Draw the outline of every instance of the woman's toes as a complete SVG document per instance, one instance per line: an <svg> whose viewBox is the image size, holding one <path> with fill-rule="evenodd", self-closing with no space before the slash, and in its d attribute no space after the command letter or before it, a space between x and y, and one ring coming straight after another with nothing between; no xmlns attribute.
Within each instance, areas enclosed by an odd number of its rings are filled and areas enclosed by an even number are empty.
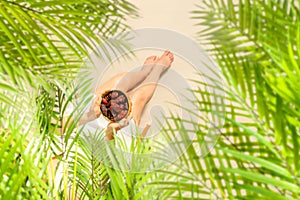
<svg viewBox="0 0 300 200"><path fill-rule="evenodd" d="M170 52L167 57L171 60L169 61L173 61L174 57L172 53Z"/></svg>
<svg viewBox="0 0 300 200"><path fill-rule="evenodd" d="M174 57L174 55L172 54L170 54L170 58L173 63Z"/></svg>
<svg viewBox="0 0 300 200"><path fill-rule="evenodd" d="M168 56L170 52L170 51L167 50L163 53L162 58L164 56Z"/></svg>
<svg viewBox="0 0 300 200"><path fill-rule="evenodd" d="M151 56L147 58L146 59L144 63L145 64L154 64L155 59L156 61L157 56Z"/></svg>
<svg viewBox="0 0 300 200"><path fill-rule="evenodd" d="M151 57L147 57L146 60L146 61L150 61L154 59L155 56L149 56Z"/></svg>
<svg viewBox="0 0 300 200"><path fill-rule="evenodd" d="M156 61L160 58L158 56L154 56L153 61Z"/></svg>

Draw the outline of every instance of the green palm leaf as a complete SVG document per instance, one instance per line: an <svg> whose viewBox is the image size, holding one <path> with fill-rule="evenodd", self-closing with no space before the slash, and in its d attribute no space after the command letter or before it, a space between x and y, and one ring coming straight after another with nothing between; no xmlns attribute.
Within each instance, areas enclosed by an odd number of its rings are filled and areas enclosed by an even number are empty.
<svg viewBox="0 0 300 200"><path fill-rule="evenodd" d="M97 55L103 58L109 58L109 52L111 48L121 51L128 46L123 38L111 38L116 34L129 28L125 23L126 17L137 17L136 8L127 1L92 1L88 0L78 1L37 1L33 0L23 1L16 0L12 1L0 1L0 101L1 146L0 198L5 199L47 199L58 198L58 185L49 174L55 175L56 170L49 172L48 165L52 155L59 159L58 166L62 165L64 159L72 154L72 150L78 138L78 133L72 140L74 129L75 131L83 109L79 105L68 119L68 128L61 133L56 130L61 128L62 118L68 106L76 103L74 99L79 89L85 91L90 81L82 82L80 89L74 86L74 79L88 57L90 52L96 50ZM86 100L82 100L81 105L86 105ZM58 155L63 153L63 159Z"/></svg>
<svg viewBox="0 0 300 200"><path fill-rule="evenodd" d="M206 149L211 151L207 156L201 157L201 145L208 134L210 121L194 126L197 137L184 153L177 145L175 151L183 153L179 160L169 168L175 172L163 172L173 181L155 183L165 189L170 198L209 199L298 199L300 190L299 177L299 119L298 115L299 105L297 92L299 63L299 8L296 1L232 1L212 0L207 1L194 12L194 17L204 29L198 34L202 44L209 44L208 49L210 53L218 62L225 80L224 87L212 86L217 90L223 90L225 101L224 100L225 114L214 108L218 106L217 101L210 101L205 95L215 97L213 93L207 88L201 90L201 85L207 84L200 81L196 81L199 85L199 89L193 91L197 98L193 101L198 110L203 112L197 117L204 119L210 115L225 121L223 127L219 127L220 138L214 149ZM173 123L182 124L183 128L167 129L166 133L171 137L175 131L181 131L181 137L173 138L176 143L180 143L191 130L185 130L184 125L177 117L171 117ZM192 188L195 184L199 189ZM184 173L188 177L181 177ZM167 188L169 184L175 186Z"/></svg>

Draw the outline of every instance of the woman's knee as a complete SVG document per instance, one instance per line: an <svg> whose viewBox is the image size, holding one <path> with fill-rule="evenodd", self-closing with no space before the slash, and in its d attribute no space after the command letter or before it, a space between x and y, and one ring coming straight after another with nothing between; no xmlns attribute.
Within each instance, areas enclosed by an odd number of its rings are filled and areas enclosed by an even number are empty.
<svg viewBox="0 0 300 200"><path fill-rule="evenodd" d="M135 104L138 104L139 105L147 103L151 98L152 96L153 95L144 90L138 90L140 91L136 91L136 93L135 93L133 98L135 102Z"/></svg>

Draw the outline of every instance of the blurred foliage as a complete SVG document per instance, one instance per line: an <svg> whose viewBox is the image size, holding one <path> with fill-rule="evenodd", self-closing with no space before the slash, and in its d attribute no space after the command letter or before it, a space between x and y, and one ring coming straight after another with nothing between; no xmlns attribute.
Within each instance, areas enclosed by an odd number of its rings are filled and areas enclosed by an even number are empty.
<svg viewBox="0 0 300 200"><path fill-rule="evenodd" d="M201 141L195 140L178 162L179 167L173 166L177 178L173 181L159 183L163 188L172 185L176 186L168 190L170 198L179 199L299 199L300 191L299 147L300 141L299 94L298 90L300 81L299 67L300 47L300 12L299 1L271 0L266 1L256 0L225 1L221 0L207 0L193 12L193 17L198 23L202 30L199 34L199 41L206 47L207 51L218 63L222 71L221 79L215 80L216 85L208 85L204 82L196 80L199 85L199 89L193 91L195 95L201 96L195 102L199 109L207 115L212 114L217 118L224 120L223 127L217 127L214 131L219 132L220 137L214 149L206 149L211 152L204 157L201 153ZM216 108L220 107L220 98L208 91L220 91L224 93L223 99L225 112L218 112ZM200 139L209 134L210 129L199 125L196 129ZM184 129L184 125L180 130L169 129L170 133ZM201 89L200 85L206 85L208 90ZM174 177L174 173L166 172L170 177ZM207 123L213 125L214 121L207 120ZM177 143L182 142L182 138L177 138ZM176 118L169 119L178 122ZM183 135L189 133L188 129ZM199 118L204 116L199 114Z"/></svg>
<svg viewBox="0 0 300 200"><path fill-rule="evenodd" d="M129 28L125 22L128 17L137 17L136 8L126 0L100 0L61 1L49 0L45 1L35 0L6 0L0 2L0 117L0 199L51 199L58 198L57 185L52 179L56 172L54 168L49 168L49 162L54 155L61 163L65 158L58 157L62 153L67 157L78 136L72 142L68 143L69 139L73 138L72 133L76 129L82 108L78 108L76 116L71 113L68 127L62 135L58 130L62 128L62 117L70 104L76 105L75 99L77 91L88 87L89 80L85 81L80 88L75 87L75 79L79 70L83 68L85 63L89 58L90 53L95 50L96 55L104 59L110 59L108 51L121 51L128 48L123 36L119 38L114 37L117 33L121 33ZM71 116L74 120L70 120Z"/></svg>
<svg viewBox="0 0 300 200"><path fill-rule="evenodd" d="M193 16L202 30L198 36L200 42L217 62L222 73L217 75L217 80L204 74L199 74L199 80L193 80L200 87L192 91L195 97L192 102L199 112L187 111L204 123L183 120L175 116L170 117L162 132L178 159L155 171L137 172L136 167L154 167L152 160L144 161L136 159L135 154L149 153L152 143L142 142L125 148L120 138L119 148L129 149L132 155L129 160L115 145L105 141L103 132L91 133L76 126L83 108L78 107L70 116L67 127L62 135L58 130L62 123L62 117L70 105L85 105L90 99L77 100L77 93L82 92L83 96L87 96L89 81L83 82L80 88L74 86L74 78L89 56L90 50L96 50L96 54L102 58L109 58L109 51L121 51L129 46L120 38L110 38L129 28L125 23L126 17L137 17L136 8L128 2L119 0L41 1L16 1L0 1L0 102L0 199L299 199L300 194L299 145L300 105L299 86L300 28L299 1L289 0L238 0L206 0L193 12ZM153 144L162 148L159 159L164 160L170 156L169 151L164 151L162 144ZM214 84L203 81L210 79ZM212 143L218 138L218 143ZM192 133L195 137L189 138Z"/></svg>

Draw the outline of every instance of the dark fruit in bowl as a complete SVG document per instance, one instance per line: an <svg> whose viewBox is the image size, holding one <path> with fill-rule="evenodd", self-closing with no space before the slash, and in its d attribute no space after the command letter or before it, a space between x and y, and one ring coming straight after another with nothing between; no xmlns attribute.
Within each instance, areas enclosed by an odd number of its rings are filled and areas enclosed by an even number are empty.
<svg viewBox="0 0 300 200"><path fill-rule="evenodd" d="M107 91L102 94L102 98L100 108L101 113L103 114L105 118L111 122L117 122L127 117L130 113L131 109L131 105L129 99L124 92L123 92L119 90L111 90Z"/></svg>

